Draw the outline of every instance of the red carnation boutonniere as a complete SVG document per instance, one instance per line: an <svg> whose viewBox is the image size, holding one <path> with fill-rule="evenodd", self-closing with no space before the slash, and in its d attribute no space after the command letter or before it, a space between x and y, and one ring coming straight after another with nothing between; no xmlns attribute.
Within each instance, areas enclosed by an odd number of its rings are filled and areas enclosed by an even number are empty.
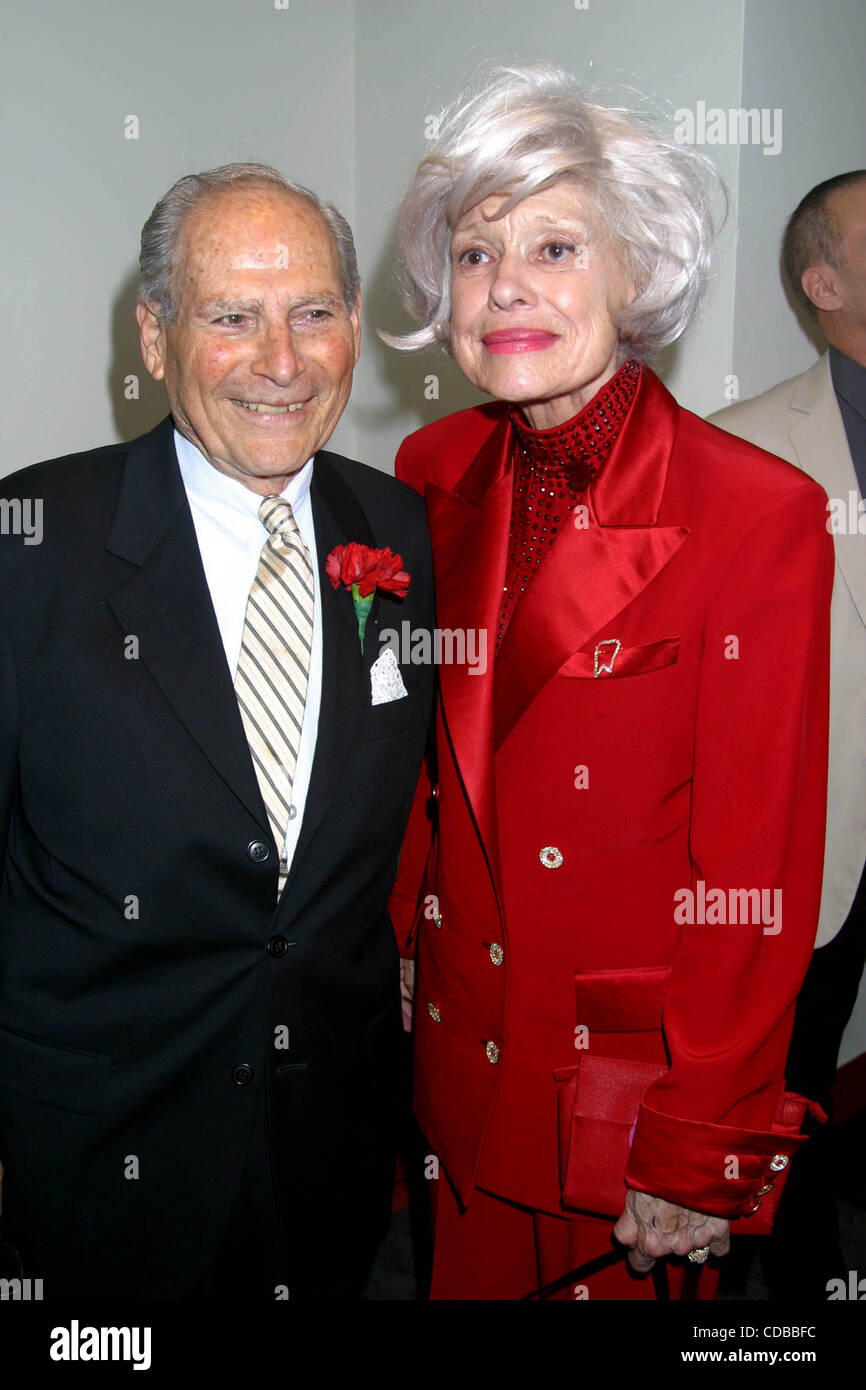
<svg viewBox="0 0 866 1390"><path fill-rule="evenodd" d="M398 554L394 555L389 548L375 549L353 542L343 546L336 546L326 559L326 572L334 590L342 584L351 591L362 653L364 649L364 635L376 588L401 598L406 595L411 577L402 567L402 557Z"/></svg>

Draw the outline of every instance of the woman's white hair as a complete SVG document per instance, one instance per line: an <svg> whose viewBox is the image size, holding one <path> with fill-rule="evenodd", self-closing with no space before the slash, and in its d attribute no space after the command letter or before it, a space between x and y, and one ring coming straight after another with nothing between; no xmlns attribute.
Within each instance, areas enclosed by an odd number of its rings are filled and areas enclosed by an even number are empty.
<svg viewBox="0 0 866 1390"><path fill-rule="evenodd" d="M465 212L496 192L510 195L496 211L497 220L523 199L567 177L576 180L587 199L587 210L599 233L610 236L637 292L635 300L618 314L621 355L646 360L682 335L696 314L705 291L716 227L712 208L716 199L727 209L725 188L713 164L697 151L662 135L659 119L646 113L590 103L571 74L544 62L490 68L440 116L438 141L420 164L398 212L397 246L408 283L405 302L419 329L402 335L380 334L388 344L407 351L450 342L450 251L452 231Z"/></svg>

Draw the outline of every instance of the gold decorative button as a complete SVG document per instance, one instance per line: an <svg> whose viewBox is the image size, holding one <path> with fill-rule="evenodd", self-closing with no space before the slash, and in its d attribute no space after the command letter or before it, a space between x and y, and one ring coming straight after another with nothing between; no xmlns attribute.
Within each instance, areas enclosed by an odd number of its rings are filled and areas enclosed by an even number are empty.
<svg viewBox="0 0 866 1390"><path fill-rule="evenodd" d="M486 1054L488 1059L492 1064L496 1064L499 1059L499 1049L497 1045L494 1041L488 1041L486 1044Z"/></svg>
<svg viewBox="0 0 866 1390"><path fill-rule="evenodd" d="M770 1160L769 1167L772 1172L780 1172L787 1168L789 1161L789 1156L782 1154L777 1154Z"/></svg>
<svg viewBox="0 0 866 1390"><path fill-rule="evenodd" d="M504 951L502 946L499 942L495 942L489 945L489 952L490 958L494 966L500 966L504 959Z"/></svg>
<svg viewBox="0 0 866 1390"><path fill-rule="evenodd" d="M432 1020L437 1023L441 1022L441 1015L437 1006L431 1002L427 1002L427 1009Z"/></svg>
<svg viewBox="0 0 866 1390"><path fill-rule="evenodd" d="M563 862L563 854L556 846L545 846L539 853L540 862L545 867L551 869L559 868Z"/></svg>

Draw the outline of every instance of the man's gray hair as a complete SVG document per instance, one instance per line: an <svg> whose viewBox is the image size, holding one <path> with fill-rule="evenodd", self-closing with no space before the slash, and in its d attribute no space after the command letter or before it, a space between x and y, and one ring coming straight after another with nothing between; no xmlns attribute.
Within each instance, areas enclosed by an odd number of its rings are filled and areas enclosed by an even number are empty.
<svg viewBox="0 0 866 1390"><path fill-rule="evenodd" d="M440 115L438 140L420 164L398 213L397 244L407 283L406 304L419 330L401 335L380 334L389 344L407 351L450 342L450 251L452 231L465 212L493 194L510 194L495 214L501 218L523 199L566 178L574 179L587 199L587 213L598 222L597 231L611 238L637 292L634 302L619 312L620 356L645 360L681 336L694 317L705 293L716 230L714 202L727 212L727 194L715 166L700 153L663 135L659 119L644 112L592 104L570 73L544 62L489 68Z"/></svg>
<svg viewBox="0 0 866 1390"><path fill-rule="evenodd" d="M333 205L323 201L310 189L288 179L271 166L256 161L230 164L180 178L156 204L141 232L139 299L159 306L160 316L167 325L176 322L179 308L175 283L179 237L187 215L200 200L212 194L239 189L273 188L303 200L319 214L329 231L337 254L341 294L348 310L354 307L361 286L353 237L349 224Z"/></svg>

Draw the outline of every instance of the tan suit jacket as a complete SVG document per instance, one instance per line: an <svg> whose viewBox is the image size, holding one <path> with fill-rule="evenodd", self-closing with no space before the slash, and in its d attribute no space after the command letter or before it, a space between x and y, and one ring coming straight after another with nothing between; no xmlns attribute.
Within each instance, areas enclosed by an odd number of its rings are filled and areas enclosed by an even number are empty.
<svg viewBox="0 0 866 1390"><path fill-rule="evenodd" d="M860 519L865 533L835 534L836 567L831 616L831 714L826 845L821 906L816 945L828 943L841 928L850 910L866 857L866 515ZM710 422L798 466L822 485L830 498L843 502L842 515L850 516L849 495L852 491L860 502L858 483L830 373L829 356L827 352L810 370L783 382L758 397L734 405L709 417Z"/></svg>

